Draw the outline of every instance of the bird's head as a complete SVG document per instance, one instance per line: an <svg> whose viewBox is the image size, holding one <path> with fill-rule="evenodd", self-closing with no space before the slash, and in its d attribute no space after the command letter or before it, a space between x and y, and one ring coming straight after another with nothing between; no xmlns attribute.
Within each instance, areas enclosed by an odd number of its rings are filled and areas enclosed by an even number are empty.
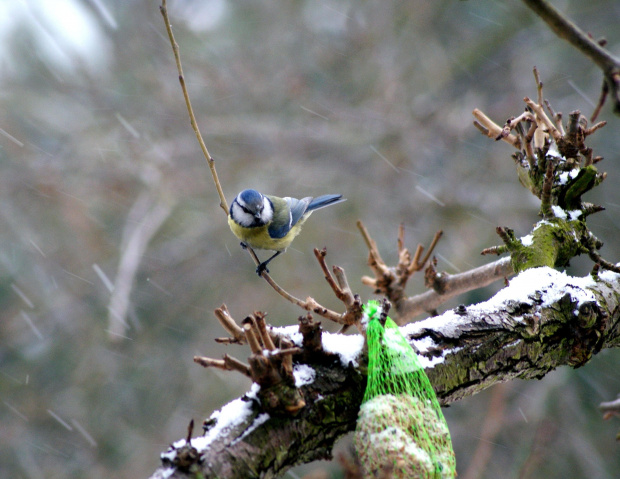
<svg viewBox="0 0 620 479"><path fill-rule="evenodd" d="M273 220L273 206L270 200L259 192L252 189L247 189L240 192L232 203L230 209L230 215L233 220L240 225L246 227L251 227L262 226Z"/></svg>

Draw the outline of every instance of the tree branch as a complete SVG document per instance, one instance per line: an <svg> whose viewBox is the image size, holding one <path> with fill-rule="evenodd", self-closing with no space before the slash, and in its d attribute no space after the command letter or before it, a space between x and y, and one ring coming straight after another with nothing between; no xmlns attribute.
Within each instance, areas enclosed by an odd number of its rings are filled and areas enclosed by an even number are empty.
<svg viewBox="0 0 620 479"><path fill-rule="evenodd" d="M361 301L359 295L353 294L350 288L343 268L337 266L333 266L333 277L325 263L326 251L325 247L321 250L315 248L314 253L317 260L324 273L326 280L332 289L337 298L342 301L345 307L345 311L341 313L331 310L323 306L312 297L308 297L304 300L299 299L288 292L274 281L267 272L263 272L261 275L274 290L281 296L288 301L307 311L347 327L358 323L362 316Z"/></svg>
<svg viewBox="0 0 620 479"><path fill-rule="evenodd" d="M615 115L620 115L620 60L614 56L567 18L558 10L546 0L523 0L525 4L539 16L551 29L559 37L565 39L590 59L603 71L604 77L603 95L595 113L592 117L593 122L608 93L611 92Z"/></svg>
<svg viewBox="0 0 620 479"><path fill-rule="evenodd" d="M539 379L559 366L579 367L604 348L620 348L620 276L611 272L601 273L596 281L592 278L571 278L548 267L526 270L511 281L510 285L487 302L454 311L405 326L402 331L416 349L443 406L476 393L494 384L516 378ZM365 385L360 348L355 364L343 352L327 351L326 344L347 343L356 337L339 335L341 339L326 341L324 332L323 349L310 354L301 353L293 357L296 371L314 370L313 379L299 388L306 404L294 417L266 414L256 399L256 390L228 404L205 421L205 436L194 438L189 445L184 438L173 445L162 456L163 466L151 478L190 478L199 472L206 478L276 478L293 465L331 457L331 449L336 439L354 428ZM296 347L302 346L294 328L279 328L278 333L287 334Z"/></svg>
<svg viewBox="0 0 620 479"><path fill-rule="evenodd" d="M163 17L170 42L174 55L180 82L192 128L195 134L211 172L213 180L217 190L220 200L220 206L228 216L228 205L220 182L217 173L215 166L215 161L211 156L208 150L200 132L193 110L186 85L180 57L179 47L174 37L171 24L169 19L166 0L162 0L160 7L160 11Z"/></svg>
<svg viewBox="0 0 620 479"><path fill-rule="evenodd" d="M401 224L398 239L398 264L394 266L388 266L381 257L376 244L361 221L357 221L357 225L369 250L368 264L375 276L374 278L366 276L362 277L362 283L373 288L375 293L385 296L395 307L395 315L394 320L400 325L413 321L415 317L427 312L433 312L442 304L457 295L486 286L495 281L513 275L514 270L508 257L489 264L458 274L453 275L436 272L434 260L425 270L425 284L430 290L424 293L408 298L405 293L405 287L409 278L417 271L421 270L427 263L431 253L442 235L441 231L437 232L429 247L426 256L420 261L423 247L419 244L413 257L404 246L404 230Z"/></svg>
<svg viewBox="0 0 620 479"><path fill-rule="evenodd" d="M447 273L436 273L434 289L407 298L395 305L398 313L398 324L405 324L413 320L416 316L436 310L439 306L455 296L476 289L484 287L496 281L514 274L510 261L510 256L462 273L451 275Z"/></svg>

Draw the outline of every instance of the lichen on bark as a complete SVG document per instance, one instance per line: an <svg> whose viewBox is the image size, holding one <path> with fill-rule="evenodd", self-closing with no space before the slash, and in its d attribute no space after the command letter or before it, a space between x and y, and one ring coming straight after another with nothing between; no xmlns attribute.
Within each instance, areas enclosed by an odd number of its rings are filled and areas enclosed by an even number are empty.
<svg viewBox="0 0 620 479"><path fill-rule="evenodd" d="M597 251L603 246L587 227L587 217L605 208L583 201L582 196L597 186L606 178L606 173L600 173L595 165L603 157L594 157L592 149L586 146L585 141L588 136L603 126L603 121L589 128L585 117L578 111L571 112L565 129L561 121L561 114L553 114L547 101L543 101L542 88L535 70L539 93L538 103L525 97L526 111L517 117L508 118L504 127L500 127L478 110L474 110L475 124L483 133L498 140L504 140L518 149L513 155L520 183L541 201L539 216L542 218L528 235L518 239L510 228L498 226L497 231L504 245L484 249L483 254L495 254L510 253L512 266L515 273L531 268L543 266L566 268L573 257L586 253L601 267L619 272L620 268L601 258ZM545 104L554 120L548 117L544 109Z"/></svg>

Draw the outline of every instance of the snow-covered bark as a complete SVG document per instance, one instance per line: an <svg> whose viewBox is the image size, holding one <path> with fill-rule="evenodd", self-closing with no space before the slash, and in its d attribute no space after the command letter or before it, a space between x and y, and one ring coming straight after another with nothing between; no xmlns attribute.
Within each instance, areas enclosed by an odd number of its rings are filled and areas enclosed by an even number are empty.
<svg viewBox="0 0 620 479"><path fill-rule="evenodd" d="M466 307L462 306L438 316L404 326L401 330L418 353L442 405L476 393L493 384L517 378L525 379L540 378L559 366L580 367L603 348L620 347L620 275L608 272L602 273L596 278L575 278L546 267L527 270L513 279L510 285L486 302ZM189 444L183 439L172 445L162 456L163 466L153 474L152 479L197 477L214 478L277 478L294 465L330 457L332 447L337 438L354 429L365 385L363 350L363 339L354 335L344 336L322 332L322 350L293 357L295 381L307 405L294 416L265 413L257 398L256 387L242 397L230 402L205 421L206 430L204 436L193 438ZM301 348L302 337L295 326L277 330Z"/></svg>

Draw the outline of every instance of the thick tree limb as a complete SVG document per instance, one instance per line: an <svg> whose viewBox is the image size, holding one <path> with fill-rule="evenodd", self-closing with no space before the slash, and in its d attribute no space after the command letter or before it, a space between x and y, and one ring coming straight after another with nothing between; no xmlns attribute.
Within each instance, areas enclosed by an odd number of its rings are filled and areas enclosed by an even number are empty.
<svg viewBox="0 0 620 479"><path fill-rule="evenodd" d="M418 315L435 310L442 304L455 296L475 289L484 287L496 281L515 274L510 262L510 256L465 272L451 275L447 273L436 273L432 285L433 289L417 295L406 298L396 304L396 309L398 313L398 324L404 324L411 321Z"/></svg>
<svg viewBox="0 0 620 479"><path fill-rule="evenodd" d="M526 379L541 378L559 366L579 367L604 348L620 347L620 276L610 272L600 274L597 281L590 278L571 278L548 267L525 271L511 281L511 285L487 302L446 312L442 315L405 326L401 329L417 351L443 405L476 393L494 384L517 378ZM151 478L188 478L199 472L206 478L276 478L293 465L331 457L331 450L336 438L354 429L365 384L362 368L349 363L345 365L338 355L323 350L303 355L303 366L294 358L297 368L314 370L314 380L300 388L307 405L295 416L266 415L255 399L255 391L230 403L207 420L206 436L194 438L189 445L181 439L161 456L164 464ZM294 327L284 329L294 343L299 340ZM339 343L354 337L343 336Z"/></svg>

